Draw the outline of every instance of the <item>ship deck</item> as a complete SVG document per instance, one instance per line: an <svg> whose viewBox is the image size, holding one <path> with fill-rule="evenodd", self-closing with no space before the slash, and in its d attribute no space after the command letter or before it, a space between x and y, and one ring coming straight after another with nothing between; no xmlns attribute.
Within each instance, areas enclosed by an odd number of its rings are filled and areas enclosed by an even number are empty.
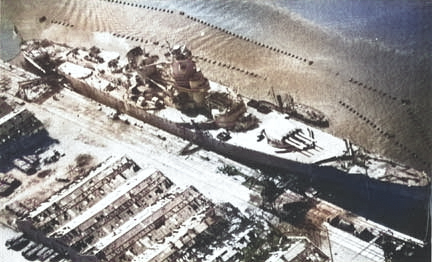
<svg viewBox="0 0 432 262"><path fill-rule="evenodd" d="M214 130L201 130L210 135L211 144L220 140L221 146L230 146L248 153L265 155L281 161L294 162L300 164L315 164L321 166L330 166L348 173L366 175L377 180L399 184L418 185L423 186L429 183L427 175L422 172L408 171L410 168L367 152L356 154L357 160L365 162L360 165L353 161L349 161L358 147L353 145L345 139L336 137L319 129L303 123L286 114L275 110L265 113L259 108L248 106L247 112L259 119L259 125L255 128L242 132L229 132L222 128ZM160 109L156 106L141 106L138 101L128 100L129 90L132 83L120 72L106 73L110 70L104 70L105 74L100 73L106 67L106 63L97 66L98 70L91 70L91 75L88 68L76 64L87 63L74 57L70 62L66 62L59 66L59 70L63 75L73 79L80 86L84 83L84 87L80 87L86 96L93 89L101 93L92 95L102 97L103 102L114 108L136 108L135 116L146 113L153 114L163 120L167 120L173 123L186 124L190 126L201 123L211 122L212 120L203 115L192 117L184 114L175 108L170 106ZM232 89L209 80L210 92L232 93L229 95L234 95ZM122 85L117 85L115 79L121 80ZM109 53L106 57L113 58L113 54ZM119 62L125 63L124 59ZM388 169L392 166L398 167Z"/></svg>
<svg viewBox="0 0 432 262"><path fill-rule="evenodd" d="M338 138L311 127L292 119L286 119L286 115L274 111L267 114L260 113L256 109L249 107L247 112L256 116L261 121L257 128L244 132L230 132L231 139L226 142L237 146L263 152L263 153L303 163L310 164L329 159L345 155L348 150L346 144L343 139ZM285 144L286 148L278 148L268 143L268 139L280 140L290 132L296 129L301 130L298 134L299 139L294 138L285 140ZM225 131L222 129L209 131L215 138L219 132ZM264 130L266 134L266 138L259 140L260 134ZM301 141L314 143L314 146L308 147Z"/></svg>
<svg viewBox="0 0 432 262"><path fill-rule="evenodd" d="M306 164L311 164L322 161L347 155L349 150L345 141L332 135L293 119L286 114L275 111L265 114L260 112L254 108L248 106L247 113L256 116L259 120L259 126L245 132L228 132L231 138L224 142L232 145L248 149L262 152L266 154ZM154 113L159 116L174 122L188 124L205 122L209 120L201 114L195 117L188 117L175 108L169 107ZM283 137L295 130L300 130L295 136L284 140L283 145L279 146L274 146L267 141L271 140L281 142ZM215 139L219 133L227 131L222 128L208 131ZM223 90L223 86L211 81L210 82L211 90ZM264 129L266 138L258 140ZM313 146L307 146L308 144Z"/></svg>

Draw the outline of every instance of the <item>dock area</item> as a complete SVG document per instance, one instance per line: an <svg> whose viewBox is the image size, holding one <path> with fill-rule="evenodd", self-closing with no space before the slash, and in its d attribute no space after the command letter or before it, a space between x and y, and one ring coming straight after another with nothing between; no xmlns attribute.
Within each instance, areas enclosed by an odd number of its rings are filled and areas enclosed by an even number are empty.
<svg viewBox="0 0 432 262"><path fill-rule="evenodd" d="M67 261L188 261L192 258L198 258L204 261L240 261L245 257L256 257L255 252L268 252L267 261L302 261L308 258L318 262L343 261L348 257L354 257L358 261L384 261L385 255L379 246L365 244L353 236L352 241L359 244L359 249L352 250L352 246L339 245L341 231L334 227L328 230L333 249L325 242L317 242L297 233L285 234L275 233L277 226L283 219L262 209L260 191L253 187L246 187L240 177L220 173L221 167L232 166L241 173L254 178L261 176L257 171L209 151L197 149L190 154L181 154L188 142L133 118L121 114L115 119L110 117L114 111L65 88L40 104L22 102L26 109L37 118L46 130L49 138L58 141L48 146L31 152L19 158L39 160L33 175L28 175L13 165L4 173L12 174L23 183L14 192L0 201L3 223L25 233L30 243L19 252L12 253L19 258L49 258ZM272 244L268 247L262 244L271 239ZM367 255L372 251L379 255L372 257ZM219 231L225 238L214 237ZM20 103L20 98L11 97ZM333 257L332 250L339 254ZM18 243L26 240L19 238ZM229 216L230 211L236 214Z"/></svg>

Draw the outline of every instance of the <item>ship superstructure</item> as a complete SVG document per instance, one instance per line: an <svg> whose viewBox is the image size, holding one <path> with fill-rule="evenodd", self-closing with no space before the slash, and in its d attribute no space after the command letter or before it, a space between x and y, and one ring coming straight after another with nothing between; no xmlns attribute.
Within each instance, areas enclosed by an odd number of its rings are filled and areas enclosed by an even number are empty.
<svg viewBox="0 0 432 262"><path fill-rule="evenodd" d="M199 68L190 51L183 46L159 50L154 54L149 54L147 48L135 47L124 56L97 48L75 48L49 43L32 45L30 41L27 46L34 51L26 54L28 61L39 61L33 54L50 53L39 67L55 68L54 72L69 80L71 89L89 98L87 99L68 90L61 91L82 98L79 112L66 107L61 113L70 112L83 119L82 114L93 111L116 111L111 116L126 122L133 128L145 122L191 142L184 149L182 144L177 149L181 158L192 144L258 167L265 166L286 170L306 180L331 184L337 190L341 186L352 194L365 193L368 198L365 204L372 206L374 202L386 203L393 202L419 209L427 202L430 183L425 173L369 153L345 139L341 139L296 119L279 97L279 107L272 104L245 98L230 88L207 79ZM44 259L65 257L75 261L122 261L127 259L137 261L188 261L197 254L195 247L206 247L198 252L206 258L207 243L200 245L203 236L219 235L219 212L225 208L211 202L192 186L178 188L159 171L152 169L142 170L131 160L123 156L121 159L110 159L94 168L71 184L68 179L56 180L68 185L25 216L30 221L18 221L18 229L27 235L8 242L11 248L17 250L30 243L22 252L24 257ZM425 242L369 220L376 218L355 210L348 211L317 198L323 196L313 188L307 191L290 191L280 194L289 185L275 186L286 182L280 176L264 177L264 181L234 172L236 167L225 165L220 171L231 177L246 179L245 185L259 183L255 190L262 186L260 207L276 215L263 217L266 222L279 224L278 219L289 221L303 218L306 228L313 225L320 232L327 232L327 238L311 235L313 240L294 237L286 242L280 239L274 244L278 247L266 261L294 260L293 255L299 256L300 261L313 257L318 261L330 261L329 255L340 253L338 248L351 243L346 249L354 251L353 258L367 257L372 261L381 261L394 250L407 257L418 248L424 248ZM250 229L241 229L225 247L216 249L213 259L228 261L239 254L247 254ZM153 146L163 141L164 145L171 144L174 137L147 125L157 139ZM195 155L186 155L185 162L196 157L211 164L221 161L213 159L216 154L202 151ZM33 86L40 82L21 83L21 96L31 101ZM330 237L334 248L325 254L311 243L318 243L321 249L323 240L330 242ZM131 139L131 145L140 148L152 140ZM122 136L137 135L146 130L128 132L121 128ZM246 224L236 217L226 220L240 224ZM111 125L121 123L105 119L109 123L108 132L112 132ZM196 177L208 181L200 171ZM143 151L156 152L147 145ZM83 101L93 105L89 111ZM188 172L183 181L193 177ZM231 243L241 243L233 248ZM53 103L60 101L53 96ZM214 187L216 183L212 182L208 186ZM90 126L97 120L93 117Z"/></svg>
<svg viewBox="0 0 432 262"><path fill-rule="evenodd" d="M95 47L90 49L70 48L63 47L63 51L53 56L52 61L60 61L57 71L71 82L74 90L124 113L131 115L206 148L244 162L280 168L304 175L316 181L327 181L342 185L357 186L359 190L365 190L365 184L368 191L378 190L388 194L424 201L428 196L430 181L426 173L367 152L349 141L332 135L296 120L289 114L266 107L264 109L225 86L206 79L192 58L191 52L183 46L176 46L163 53L152 55L140 47L133 48L124 58L114 52L102 51Z"/></svg>

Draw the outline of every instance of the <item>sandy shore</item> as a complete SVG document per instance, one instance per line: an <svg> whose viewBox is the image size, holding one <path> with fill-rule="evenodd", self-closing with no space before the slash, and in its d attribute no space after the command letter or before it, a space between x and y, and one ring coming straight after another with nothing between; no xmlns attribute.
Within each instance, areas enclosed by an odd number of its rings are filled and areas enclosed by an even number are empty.
<svg viewBox="0 0 432 262"><path fill-rule="evenodd" d="M171 13L166 11L134 7L99 1L83 1L53 2L46 0L30 1L21 0L17 1L2 1L3 11L16 25L23 39L44 38L74 46L90 46L94 45L123 52L136 45L153 45L153 41L159 41L159 47L166 45L165 40L172 44L185 43L197 55L217 62L210 63L199 60L199 65L204 73L209 79L238 88L240 93L250 97L272 100L271 86L277 94L290 93L296 101L311 105L327 114L331 121L328 131L340 137L346 137L372 151L406 163L420 169L429 170L431 137L429 89L423 88L420 80L411 85L406 83L416 81L416 75L404 73L398 59L399 55L365 43L355 43L329 36L315 28L306 27L302 22L293 20L276 25L273 29L275 33L289 36L287 41L266 40L265 44L288 50L292 56L255 44L263 40L259 37L247 41L189 18L175 10ZM218 61L255 74L259 77L218 65ZM143 43L133 40L115 37L111 33L144 39ZM44 23L38 20L45 15L47 19ZM410 104L404 105L402 100L409 100ZM349 108L342 106L341 102L349 104ZM48 13L47 6L52 10ZM388 68L393 63L393 69Z"/></svg>

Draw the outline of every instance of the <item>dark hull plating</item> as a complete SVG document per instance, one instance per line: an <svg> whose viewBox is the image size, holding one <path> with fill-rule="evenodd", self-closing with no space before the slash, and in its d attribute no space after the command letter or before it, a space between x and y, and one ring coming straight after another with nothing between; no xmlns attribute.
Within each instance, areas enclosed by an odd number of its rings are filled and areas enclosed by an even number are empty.
<svg viewBox="0 0 432 262"><path fill-rule="evenodd" d="M126 101L118 99L108 93L89 86L86 82L66 76L64 76L70 80L75 91L121 112L127 114L165 131L197 144L206 149L223 155L231 159L256 166L265 166L280 169L298 175L316 185L325 184L330 184L335 188L340 188L370 202L374 202L399 201L400 205L420 207L426 207L429 201L430 191L430 185L426 186L411 186L400 184L385 182L370 178L362 174L348 173L333 167L302 163L266 154L262 152L232 145L218 140L205 131L191 129L179 124L160 117L152 112L146 110Z"/></svg>

